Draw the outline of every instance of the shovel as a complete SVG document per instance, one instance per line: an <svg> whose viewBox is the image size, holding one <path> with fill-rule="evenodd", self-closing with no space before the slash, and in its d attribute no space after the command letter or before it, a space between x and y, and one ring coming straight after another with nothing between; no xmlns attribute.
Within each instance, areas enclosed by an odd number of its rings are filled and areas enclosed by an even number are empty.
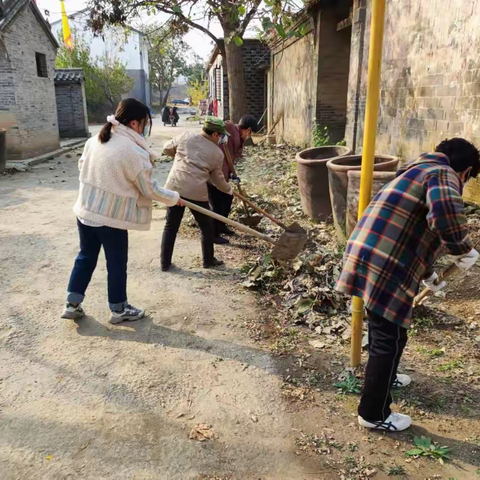
<svg viewBox="0 0 480 480"><path fill-rule="evenodd" d="M306 236L306 231L296 222L288 226L287 226L279 220L275 218L267 212L256 205L248 199L241 194L234 192L234 196L238 198L258 212L282 228L287 232L302 234Z"/></svg>
<svg viewBox="0 0 480 480"><path fill-rule="evenodd" d="M261 221L262 217L256 215L252 216L250 214L247 206L247 202L242 200L246 214L246 217L241 217L240 222L250 227L256 227ZM224 144L223 150L231 171L236 178L237 176L233 161L230 155L228 148ZM243 199L243 193L239 184L237 186L239 192Z"/></svg>
<svg viewBox="0 0 480 480"><path fill-rule="evenodd" d="M242 231L265 241L272 243L274 247L271 254L274 259L278 260L289 261L295 259L304 248L307 238L306 233L293 232L287 231L276 241L269 236L252 229L247 226L215 213L190 202L183 200L184 205L192 209Z"/></svg>

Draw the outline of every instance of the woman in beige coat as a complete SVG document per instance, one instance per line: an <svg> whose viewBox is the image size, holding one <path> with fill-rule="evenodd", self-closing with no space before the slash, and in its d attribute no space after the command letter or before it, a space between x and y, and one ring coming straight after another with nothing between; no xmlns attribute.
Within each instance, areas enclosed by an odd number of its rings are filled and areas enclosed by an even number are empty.
<svg viewBox="0 0 480 480"><path fill-rule="evenodd" d="M221 191L230 195L234 194L232 188L226 181L222 170L223 166L223 153L218 144L226 143L228 136L224 122L220 119L213 117L207 117L203 131L199 133L188 132L167 142L163 148L166 155L176 158L166 184L166 188L179 192L180 197L209 210L207 182L211 182ZM168 271L171 266L175 241L184 213L185 207L181 206L167 207L166 223L163 234L161 250L161 271ZM214 228L213 219L196 211L191 211L201 230L202 239L203 267L208 268L221 265L224 263L214 257Z"/></svg>

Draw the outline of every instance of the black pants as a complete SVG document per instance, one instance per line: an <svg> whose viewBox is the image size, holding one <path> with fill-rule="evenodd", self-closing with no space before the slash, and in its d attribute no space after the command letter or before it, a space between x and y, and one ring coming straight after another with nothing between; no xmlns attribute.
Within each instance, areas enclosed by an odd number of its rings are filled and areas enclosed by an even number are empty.
<svg viewBox="0 0 480 480"><path fill-rule="evenodd" d="M80 242L80 251L75 260L68 287L68 293L67 302L81 303L96 267L99 253L102 245L105 253L108 275L108 298L111 311L122 311L127 304L127 273L128 251L128 231L103 226L99 227L86 226L77 220Z"/></svg>
<svg viewBox="0 0 480 480"><path fill-rule="evenodd" d="M391 389L396 377L399 362L408 338L406 329L368 311L369 345L369 357L366 369L364 388L358 411L359 415L368 421L374 421L385 420L391 413L390 406L392 402Z"/></svg>
<svg viewBox="0 0 480 480"><path fill-rule="evenodd" d="M224 193L211 184L207 184L208 188L209 198L212 209L214 212L225 217L229 216L231 210L233 199L233 195L231 195ZM217 220L214 220L214 231L216 236L220 235L226 227L225 223L221 222Z"/></svg>
<svg viewBox="0 0 480 480"><path fill-rule="evenodd" d="M162 239L161 252L161 266L166 269L171 265L174 247L177 234L185 211L185 207L174 206L167 208L166 221ZM191 211L196 221L201 230L202 240L201 239L203 260L204 265L211 265L214 258L214 234L213 219L192 209ZM193 203L206 209L210 209L208 202L203 202L185 199Z"/></svg>

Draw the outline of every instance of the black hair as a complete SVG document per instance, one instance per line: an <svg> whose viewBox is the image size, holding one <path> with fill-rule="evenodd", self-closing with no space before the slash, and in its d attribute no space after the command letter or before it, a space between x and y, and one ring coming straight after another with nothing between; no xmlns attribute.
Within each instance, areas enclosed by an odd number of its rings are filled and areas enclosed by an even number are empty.
<svg viewBox="0 0 480 480"><path fill-rule="evenodd" d="M238 123L240 129L247 129L251 128L252 132L257 132L258 130L258 125L257 120L254 116L250 115L245 115L240 119L239 124Z"/></svg>
<svg viewBox="0 0 480 480"><path fill-rule="evenodd" d="M477 148L473 144L462 138L453 138L451 139L447 139L443 141L435 148L435 152L442 153L446 155L449 159L450 165L456 172L463 172L471 166L471 177L476 178L480 171L480 154Z"/></svg>
<svg viewBox="0 0 480 480"><path fill-rule="evenodd" d="M203 130L203 132L209 136L212 136L213 133L219 133L217 134L221 135L220 133L214 130L212 130L206 127L204 127Z"/></svg>
<svg viewBox="0 0 480 480"><path fill-rule="evenodd" d="M152 120L149 108L145 104L138 100L133 98L127 98L120 102L115 113L115 117L118 122L128 127L130 122L134 120L141 122L145 120L149 126L149 135L152 127ZM101 143L106 143L110 140L112 124L108 121L102 128L99 134L99 139Z"/></svg>

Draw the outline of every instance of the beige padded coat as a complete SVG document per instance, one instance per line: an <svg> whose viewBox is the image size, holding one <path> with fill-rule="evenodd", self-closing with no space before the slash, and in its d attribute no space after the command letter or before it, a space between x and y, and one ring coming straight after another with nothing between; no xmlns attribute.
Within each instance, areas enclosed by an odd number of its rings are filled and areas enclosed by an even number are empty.
<svg viewBox="0 0 480 480"><path fill-rule="evenodd" d="M224 155L222 151L206 134L187 132L167 142L164 146L164 153L169 156L174 157L174 163L166 183L166 188L179 192L180 196L186 199L208 202L207 182L214 184L219 190L227 194L233 194L232 187L226 181L222 170Z"/></svg>

